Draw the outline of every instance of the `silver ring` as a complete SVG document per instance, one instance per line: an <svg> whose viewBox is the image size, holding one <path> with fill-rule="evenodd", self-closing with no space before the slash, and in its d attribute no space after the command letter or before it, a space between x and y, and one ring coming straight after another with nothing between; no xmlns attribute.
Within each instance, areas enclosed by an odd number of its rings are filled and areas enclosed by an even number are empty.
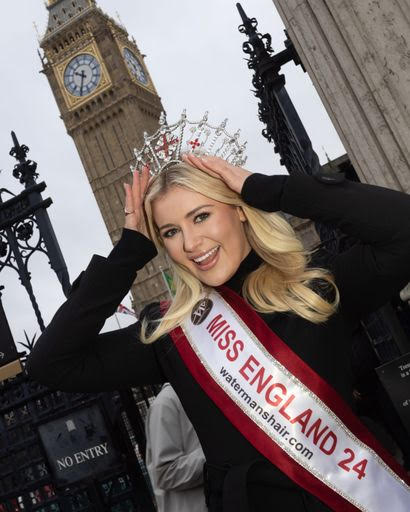
<svg viewBox="0 0 410 512"><path fill-rule="evenodd" d="M126 216L127 215L135 213L135 210L130 212L128 211L124 208L124 212Z"/></svg>

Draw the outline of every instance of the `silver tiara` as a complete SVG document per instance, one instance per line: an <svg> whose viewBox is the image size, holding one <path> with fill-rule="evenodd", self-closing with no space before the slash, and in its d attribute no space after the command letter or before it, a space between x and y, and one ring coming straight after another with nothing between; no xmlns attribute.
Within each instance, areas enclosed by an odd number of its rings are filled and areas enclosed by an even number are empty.
<svg viewBox="0 0 410 512"><path fill-rule="evenodd" d="M228 120L226 118L218 127L211 126L208 122L208 111L200 121L189 121L186 116L186 110L184 110L179 120L175 124L167 125L165 113L161 113L159 121L160 128L151 136L144 132L144 145L140 150L134 149L136 160L135 166L131 166L132 172L136 169L141 170L143 166L149 165L151 175L158 175L171 165L182 161L181 153L192 153L200 155L210 155L219 156L233 165L241 166L245 163L247 158L244 154L246 147L246 142L241 144L239 140L240 130L231 136L225 129Z"/></svg>

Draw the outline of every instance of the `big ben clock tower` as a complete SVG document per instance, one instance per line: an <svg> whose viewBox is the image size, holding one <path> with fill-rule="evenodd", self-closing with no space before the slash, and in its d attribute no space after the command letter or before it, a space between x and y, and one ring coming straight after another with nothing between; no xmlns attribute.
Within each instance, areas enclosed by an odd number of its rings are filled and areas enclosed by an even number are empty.
<svg viewBox="0 0 410 512"><path fill-rule="evenodd" d="M48 26L40 44L44 52L43 71L48 79L69 135L73 138L101 213L113 244L120 236L124 219L122 182L130 179L130 165L135 161L133 149L142 145L144 131L151 133L157 129L162 105L135 41L130 39L126 30L111 18L101 11L94 0L49 0L47 7L49 13ZM150 301L167 298L167 291L159 268L167 264L158 257L141 270L132 289L137 310Z"/></svg>

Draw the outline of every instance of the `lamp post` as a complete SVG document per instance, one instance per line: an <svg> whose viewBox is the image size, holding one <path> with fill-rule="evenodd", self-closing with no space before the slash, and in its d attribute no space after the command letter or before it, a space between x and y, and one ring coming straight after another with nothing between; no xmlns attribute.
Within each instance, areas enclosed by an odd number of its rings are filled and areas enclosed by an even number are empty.
<svg viewBox="0 0 410 512"><path fill-rule="evenodd" d="M294 172L301 172L309 174L317 174L321 171L318 157L313 149L310 139L288 94L285 87L286 80L284 75L280 73L281 67L285 64L292 61L297 65L301 65L303 70L305 70L298 56L294 46L286 34L285 49L279 53L274 54L271 44L271 34L260 34L257 29L258 24L256 18L248 18L241 5L237 3L237 8L242 20L239 31L248 37L248 41L243 43L243 51L248 57L248 68L255 72L252 81L255 96L259 98L259 119L267 126L262 131L263 136L270 142L274 142L274 151L281 156L281 164L285 166L290 174Z"/></svg>
<svg viewBox="0 0 410 512"><path fill-rule="evenodd" d="M311 141L299 116L285 88L286 78L280 72L283 65L292 61L306 71L301 62L295 48L286 31L285 50L275 54L271 46L271 35L258 33L258 21L254 18L248 18L240 3L235 4L243 21L238 30L247 36L248 40L243 43L243 50L247 57L248 68L254 72L252 82L255 96L259 99L258 112L260 121L266 125L261 134L270 142L274 142L274 151L280 155L280 163L285 166L289 174L300 172L314 176L321 181L328 183L337 183L346 179L343 172L328 172L321 168L318 156L314 150ZM321 241L320 247L330 254L337 254L340 250L341 244L346 244L346 237L338 230L329 227L325 224L317 222L315 226Z"/></svg>

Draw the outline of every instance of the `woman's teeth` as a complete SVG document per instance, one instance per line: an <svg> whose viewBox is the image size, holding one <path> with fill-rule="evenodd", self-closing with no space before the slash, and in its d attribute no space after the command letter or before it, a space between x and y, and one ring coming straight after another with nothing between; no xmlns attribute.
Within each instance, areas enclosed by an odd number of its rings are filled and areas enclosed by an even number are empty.
<svg viewBox="0 0 410 512"><path fill-rule="evenodd" d="M214 255L218 249L220 247L218 246L212 249L202 256L198 258L194 259L195 263L199 264L208 262Z"/></svg>

